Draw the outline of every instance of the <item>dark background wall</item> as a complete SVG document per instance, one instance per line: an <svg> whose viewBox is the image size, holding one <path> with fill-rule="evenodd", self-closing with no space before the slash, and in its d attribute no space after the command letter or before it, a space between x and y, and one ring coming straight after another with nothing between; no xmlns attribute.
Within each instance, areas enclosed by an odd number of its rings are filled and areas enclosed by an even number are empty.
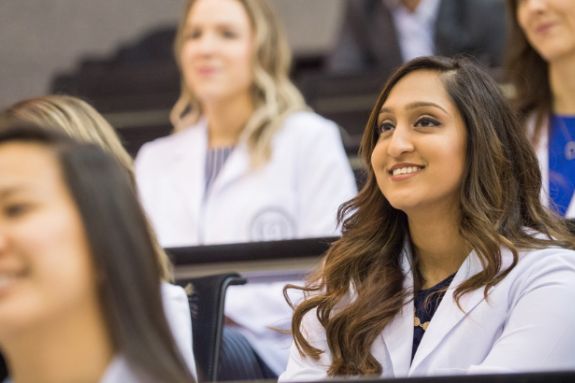
<svg viewBox="0 0 575 383"><path fill-rule="evenodd" d="M18 100L47 93L53 76L74 69L84 58L104 58L113 54L119 46L129 44L154 29L177 24L185 0L0 0L0 109ZM313 54L328 50L335 39L338 24L342 9L343 0L270 0L282 19L291 44L296 54Z"/></svg>

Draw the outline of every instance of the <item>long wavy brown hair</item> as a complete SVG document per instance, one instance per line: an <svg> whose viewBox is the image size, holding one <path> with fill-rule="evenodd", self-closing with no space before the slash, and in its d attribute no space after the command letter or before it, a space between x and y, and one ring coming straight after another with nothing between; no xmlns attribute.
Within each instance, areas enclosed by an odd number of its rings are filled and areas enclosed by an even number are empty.
<svg viewBox="0 0 575 383"><path fill-rule="evenodd" d="M467 59L432 57L422 57L403 65L391 76L374 105L362 138L360 154L367 168L367 182L358 195L340 207L339 219L342 224L342 237L332 245L326 254L322 266L308 280L304 287L290 285L285 289L296 288L304 291L305 299L295 307L292 325L295 344L301 354L316 359L325 351L311 345L301 328L304 315L315 315L325 330L328 345L332 358L328 372L329 376L381 374L382 367L370 352L371 345L411 297L403 287L404 277L400 265L404 240L409 238L406 215L391 206L378 187L369 159L378 139L376 124L379 111L398 81L414 71L431 70L438 73L452 101L460 113L467 129L467 146L466 161L460 194L460 235L472 246L483 264L483 271L464 282L454 291L457 302L466 293L483 287L486 298L490 288L506 276L518 261L518 249L546 247L552 244L575 249L575 241L563 223L552 216L540 203L541 176L535 155L515 116L495 82L487 73ZM514 256L514 263L502 270L501 246L509 248ZM533 229L543 234L544 238L533 238L526 229ZM349 300L351 288L354 298Z"/></svg>
<svg viewBox="0 0 575 383"><path fill-rule="evenodd" d="M551 112L552 102L552 94L548 72L548 64L540 54L532 47L518 22L517 15L518 0L507 0L508 27L509 27L504 68L506 78L514 88L513 104L520 113L519 117L524 128L526 120L531 115L535 115L535 129L529 135L532 142L537 143L544 129L546 116Z"/></svg>

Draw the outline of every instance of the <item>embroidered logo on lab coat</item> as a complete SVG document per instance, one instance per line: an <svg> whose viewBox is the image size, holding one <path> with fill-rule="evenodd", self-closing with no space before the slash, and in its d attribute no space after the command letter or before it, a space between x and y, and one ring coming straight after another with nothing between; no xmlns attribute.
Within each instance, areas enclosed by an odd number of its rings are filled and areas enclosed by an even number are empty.
<svg viewBox="0 0 575 383"><path fill-rule="evenodd" d="M251 222L249 228L251 241L268 241L295 238L296 228L295 222L289 213L278 207L269 207L260 210L254 217Z"/></svg>

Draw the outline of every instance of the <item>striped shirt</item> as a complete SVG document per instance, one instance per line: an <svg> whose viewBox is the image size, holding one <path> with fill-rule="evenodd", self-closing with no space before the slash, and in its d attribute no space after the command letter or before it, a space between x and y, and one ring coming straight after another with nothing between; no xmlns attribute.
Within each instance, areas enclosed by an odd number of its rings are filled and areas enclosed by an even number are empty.
<svg viewBox="0 0 575 383"><path fill-rule="evenodd" d="M205 190L207 191L210 187L223 167L226 161L231 153L235 147L233 146L225 147L209 148L206 154L205 169Z"/></svg>

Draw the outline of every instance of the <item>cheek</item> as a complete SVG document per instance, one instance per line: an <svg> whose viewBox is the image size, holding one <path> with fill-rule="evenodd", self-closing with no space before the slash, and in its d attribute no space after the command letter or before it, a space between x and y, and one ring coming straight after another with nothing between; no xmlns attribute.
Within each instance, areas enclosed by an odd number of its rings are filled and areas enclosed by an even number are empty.
<svg viewBox="0 0 575 383"><path fill-rule="evenodd" d="M465 168L466 156L466 148L464 144L461 144L456 146L448 146L443 149L442 162L443 166L438 170L443 173L443 177L453 186L459 185L462 180Z"/></svg>
<svg viewBox="0 0 575 383"><path fill-rule="evenodd" d="M383 147L383 144L379 143L378 142L372 151L370 159L371 165L376 175L380 168L384 167L383 162L384 156L383 156L385 151Z"/></svg>
<svg viewBox="0 0 575 383"><path fill-rule="evenodd" d="M50 225L46 226L39 220L19 227L11 233L10 252L24 262L26 267L26 275L15 284L13 290L0 301L0 336L17 333L39 323L59 317L72 310L82 310L88 306L98 305L96 280L91 258L83 233L79 228L61 224L58 220L49 220Z"/></svg>
<svg viewBox="0 0 575 383"><path fill-rule="evenodd" d="M385 161L386 155L386 147L385 143L380 141L376 145L373 150L370 159L371 165L378 184L382 185L381 184L387 174Z"/></svg>
<svg viewBox="0 0 575 383"><path fill-rule="evenodd" d="M525 11L521 9L517 9L516 14L515 12L515 17L520 28L525 34L527 30L526 27L527 19L527 15Z"/></svg>
<svg viewBox="0 0 575 383"><path fill-rule="evenodd" d="M236 69L237 69L237 76L240 84L244 87L250 87L254 81L254 74L251 59L247 57L242 63L242 65L238 65Z"/></svg>
<svg viewBox="0 0 575 383"><path fill-rule="evenodd" d="M69 295L69 290L73 289L82 294L91 289L94 280L92 263L87 241L80 222L73 217L62 215L49 220L49 227L46 222L41 229L35 228L34 234L23 244L25 253L29 256L34 278L37 282L45 287L47 292L51 291L60 294Z"/></svg>
<svg viewBox="0 0 575 383"><path fill-rule="evenodd" d="M251 83L253 78L254 56L251 46L244 43L238 43L229 49L227 52L230 63L231 69L242 83L245 84L246 82Z"/></svg>
<svg viewBox="0 0 575 383"><path fill-rule="evenodd" d="M194 59L193 58L193 49L188 47L184 47L180 55L180 61L181 73L184 79L187 81L193 76L193 72L192 67Z"/></svg>

